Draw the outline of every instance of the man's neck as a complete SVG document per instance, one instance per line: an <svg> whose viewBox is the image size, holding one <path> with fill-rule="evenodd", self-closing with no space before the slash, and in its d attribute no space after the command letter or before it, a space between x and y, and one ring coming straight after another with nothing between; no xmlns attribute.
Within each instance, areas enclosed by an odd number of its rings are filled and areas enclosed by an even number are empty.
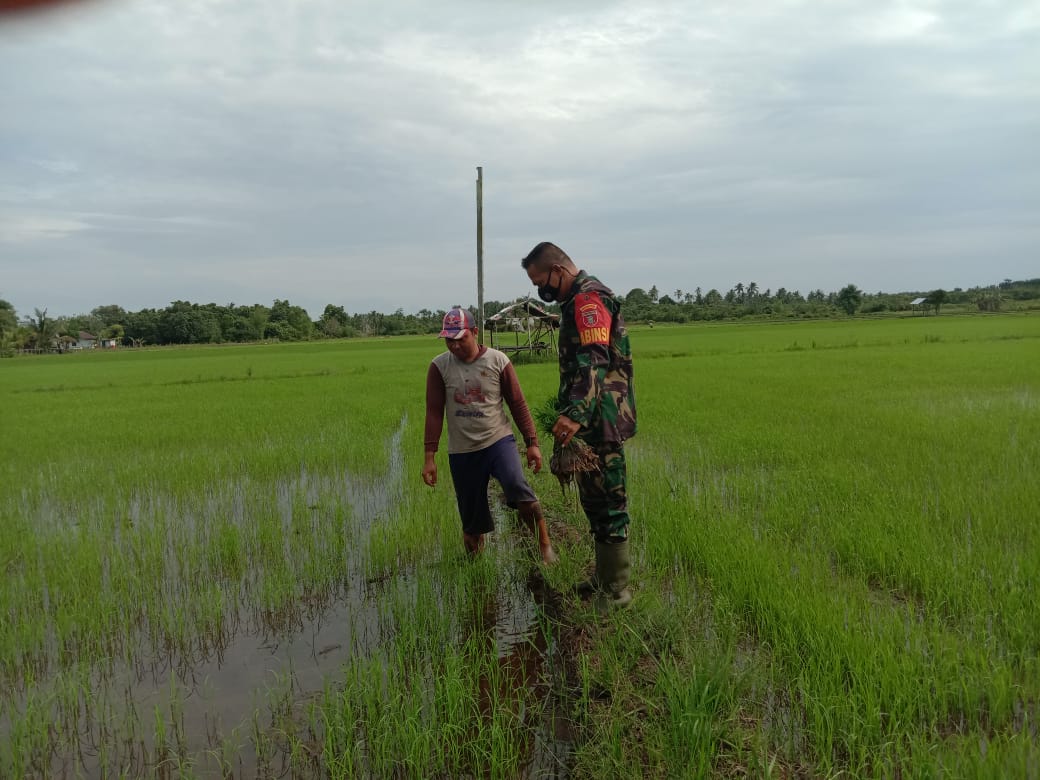
<svg viewBox="0 0 1040 780"><path fill-rule="evenodd" d="M478 345L476 351L469 359L461 358L455 358L466 364L470 364L474 362L482 356L487 351L487 347L484 345ZM456 357L454 353L452 357Z"/></svg>
<svg viewBox="0 0 1040 780"><path fill-rule="evenodd" d="M585 275L581 269L575 269L574 275L568 277L569 284L566 290L561 292L561 303L568 301L576 294L580 286L580 281Z"/></svg>

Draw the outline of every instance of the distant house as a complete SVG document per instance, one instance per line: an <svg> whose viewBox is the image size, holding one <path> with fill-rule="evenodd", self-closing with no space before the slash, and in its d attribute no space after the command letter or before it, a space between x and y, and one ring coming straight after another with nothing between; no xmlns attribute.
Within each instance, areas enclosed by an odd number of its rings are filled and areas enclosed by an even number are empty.
<svg viewBox="0 0 1040 780"><path fill-rule="evenodd" d="M910 302L911 310L917 312L926 311L927 307L927 297L919 297L914 299Z"/></svg>
<svg viewBox="0 0 1040 780"><path fill-rule="evenodd" d="M97 344L97 338L88 332L84 331L80 331L75 346L76 349L94 349Z"/></svg>

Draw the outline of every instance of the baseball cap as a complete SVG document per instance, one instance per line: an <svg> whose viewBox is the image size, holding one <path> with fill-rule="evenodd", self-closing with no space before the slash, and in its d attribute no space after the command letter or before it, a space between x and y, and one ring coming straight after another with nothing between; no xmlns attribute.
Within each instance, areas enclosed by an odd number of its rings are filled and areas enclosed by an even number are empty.
<svg viewBox="0 0 1040 780"><path fill-rule="evenodd" d="M442 330L438 336L451 339L460 339L465 331L476 327L474 320L469 311L460 307L454 307L445 314L442 324Z"/></svg>

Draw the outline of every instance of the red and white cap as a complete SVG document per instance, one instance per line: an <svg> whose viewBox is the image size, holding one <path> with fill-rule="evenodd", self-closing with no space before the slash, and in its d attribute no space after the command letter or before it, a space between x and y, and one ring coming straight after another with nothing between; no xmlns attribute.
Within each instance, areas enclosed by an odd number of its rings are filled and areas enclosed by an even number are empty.
<svg viewBox="0 0 1040 780"><path fill-rule="evenodd" d="M441 337L451 339L460 339L466 331L476 327L473 317L468 310L461 307L454 307L445 314L442 324L442 329L439 335Z"/></svg>

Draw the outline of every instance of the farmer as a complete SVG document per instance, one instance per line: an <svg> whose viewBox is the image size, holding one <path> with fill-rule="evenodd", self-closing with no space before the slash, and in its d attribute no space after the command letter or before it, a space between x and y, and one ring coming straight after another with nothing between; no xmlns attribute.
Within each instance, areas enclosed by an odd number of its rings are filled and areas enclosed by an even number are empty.
<svg viewBox="0 0 1040 780"><path fill-rule="evenodd" d="M543 302L560 302L562 311L559 339L560 384L557 400L558 417L551 431L559 448L568 445L576 436L593 450L599 466L598 470L575 473L579 494L595 544L595 571L591 579L576 587L585 598L596 594L598 607L627 606L633 598L628 587L630 564L624 442L636 433L636 414L630 345L619 302L611 290L576 265L564 251L550 242L541 242L520 262Z"/></svg>
<svg viewBox="0 0 1040 780"><path fill-rule="evenodd" d="M478 344L473 316L462 307L455 307L444 316L441 333L449 350L434 358L427 373L423 481L431 487L437 484L437 467L435 459L444 418L447 411L449 465L462 522L464 547L471 554L479 553L484 543L484 534L494 530L487 494L489 479L494 476L504 491L508 505L517 510L525 524L537 533L539 552L544 563L555 563L556 556L551 544L545 519L535 493L525 479L512 427L503 407L505 401L524 439L528 466L536 473L542 468L542 458L534 424L512 364L504 353Z"/></svg>

